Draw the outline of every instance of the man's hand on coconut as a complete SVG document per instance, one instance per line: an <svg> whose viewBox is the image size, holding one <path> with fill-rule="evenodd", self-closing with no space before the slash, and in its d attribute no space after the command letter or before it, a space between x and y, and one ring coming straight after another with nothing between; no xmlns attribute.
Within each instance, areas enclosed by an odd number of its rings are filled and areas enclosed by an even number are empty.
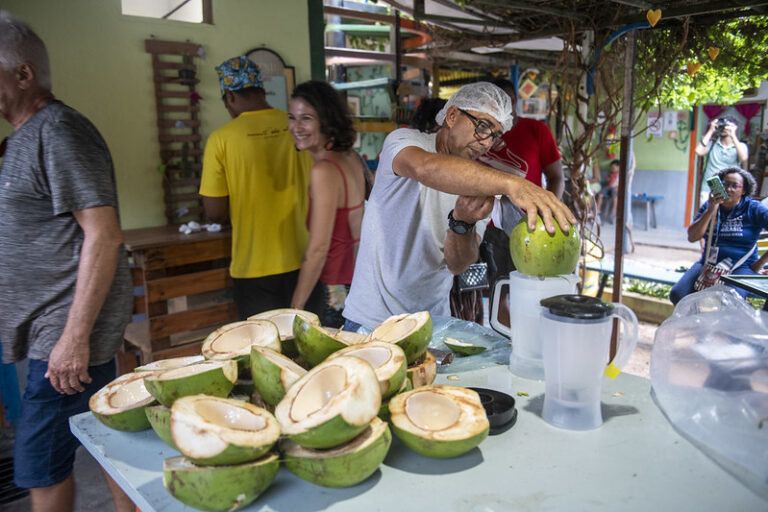
<svg viewBox="0 0 768 512"><path fill-rule="evenodd" d="M541 216L547 231L551 233L555 233L555 220L563 232L567 232L576 221L575 217L565 204L558 200L554 194L518 176L510 176L514 181L510 191L507 195L511 202L527 213L529 230L535 230L537 214Z"/></svg>

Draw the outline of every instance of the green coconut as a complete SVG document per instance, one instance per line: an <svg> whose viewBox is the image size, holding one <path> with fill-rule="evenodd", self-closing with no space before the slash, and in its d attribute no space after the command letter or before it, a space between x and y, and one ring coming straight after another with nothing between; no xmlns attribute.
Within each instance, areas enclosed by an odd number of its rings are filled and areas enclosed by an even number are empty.
<svg viewBox="0 0 768 512"><path fill-rule="evenodd" d="M266 320L247 320L224 325L206 337L202 344L202 355L209 360L227 360L232 359L236 360L241 371L249 368L250 349L252 345L263 346L279 352L281 348L280 339L278 328L273 322Z"/></svg>
<svg viewBox="0 0 768 512"><path fill-rule="evenodd" d="M171 370L156 373L145 378L145 385L148 391L163 405L170 408L176 400L181 397L203 393L207 395L225 397L231 392L237 379L237 362L230 360L221 361L203 361Z"/></svg>
<svg viewBox="0 0 768 512"><path fill-rule="evenodd" d="M170 419L171 409L162 405L146 406L145 411L148 420L152 428L161 440L172 448L176 449L170 431Z"/></svg>
<svg viewBox="0 0 768 512"><path fill-rule="evenodd" d="M346 355L360 358L368 362L374 369L380 384L382 399L386 399L398 392L406 378L406 361L404 352L399 346L384 342L370 342L356 345L342 349L330 355L327 360Z"/></svg>
<svg viewBox="0 0 768 512"><path fill-rule="evenodd" d="M252 502L271 485L279 469L279 460L277 454L269 454L257 460L245 464L225 466L197 466L182 456L165 459L163 465L163 484L170 494L188 506L201 510L215 512L236 510L244 507Z"/></svg>
<svg viewBox="0 0 768 512"><path fill-rule="evenodd" d="M311 370L290 387L276 408L275 413L285 435L289 436L296 444L310 448L323 449L338 446L350 440L362 432L377 414L381 404L381 395L379 383L374 371L370 364L356 357L342 356L322 363Z"/></svg>
<svg viewBox="0 0 768 512"><path fill-rule="evenodd" d="M302 318L308 323L315 325L321 325L319 318L315 313L303 310L288 308L282 308L263 312L248 318L248 320L268 320L274 322L278 328L281 344L281 353L289 357L294 357L298 355L298 351L296 347L293 329L294 319L297 315Z"/></svg>
<svg viewBox="0 0 768 512"><path fill-rule="evenodd" d="M444 341L445 345L451 349L455 353L466 356L478 354L484 352L486 349L486 347L470 344L472 343L465 343L459 340L450 337L446 337Z"/></svg>
<svg viewBox="0 0 768 512"><path fill-rule="evenodd" d="M557 225L554 234L547 233L540 215L537 219L536 228L532 231L528 231L527 218L523 218L513 229L510 235L509 247L512 260L520 273L538 277L552 277L561 275L572 274L575 270L581 250L581 241L577 226L571 226L568 232L563 232Z"/></svg>
<svg viewBox="0 0 768 512"><path fill-rule="evenodd" d="M381 341L396 344L402 348L406 355L407 362L410 366L423 355L431 339L433 326L432 320L428 310L416 313L395 315L390 317L374 329L369 336L369 341Z"/></svg>
<svg viewBox="0 0 768 512"><path fill-rule="evenodd" d="M254 346L251 350L250 363L254 386L263 400L272 405L277 405L284 396L286 391L302 376L308 372L306 370L284 355L263 347Z"/></svg>
<svg viewBox="0 0 768 512"><path fill-rule="evenodd" d="M410 448L418 453L429 457L442 458L456 457L476 447L488 436L490 426L483 406L478 395L475 391L464 388L442 385L433 385L412 390L395 396L390 402L390 419L394 433Z"/></svg>
<svg viewBox="0 0 768 512"><path fill-rule="evenodd" d="M178 368L205 360L202 355L196 355L194 356L187 356L165 359L152 362L135 368L134 371L163 371Z"/></svg>
<svg viewBox="0 0 768 512"><path fill-rule="evenodd" d="M309 323L299 316L294 317L293 329L296 346L299 354L309 365L314 366L318 365L332 353L348 346L346 342L340 340L335 337L336 333L320 326Z"/></svg>
<svg viewBox="0 0 768 512"><path fill-rule="evenodd" d="M281 448L284 454L284 464L293 473L305 480L320 486L336 488L353 486L365 480L376 471L386 456L390 447L392 438L388 424L375 417L366 429L352 440L337 447L324 450L317 450L303 447L287 439L281 442Z"/></svg>
<svg viewBox="0 0 768 512"><path fill-rule="evenodd" d="M410 382L413 389L429 385L433 383L437 374L437 362L433 354L427 350L421 359L407 368L407 378Z"/></svg>
<svg viewBox="0 0 768 512"><path fill-rule="evenodd" d="M154 374L156 372L131 372L118 377L95 393L89 400L89 407L93 415L109 428L124 431L138 431L147 429L151 426L143 409L147 406L157 404L156 400L145 387L144 380L146 376Z"/></svg>
<svg viewBox="0 0 768 512"><path fill-rule="evenodd" d="M244 401L201 395L179 398L171 409L170 428L172 439L178 450L195 464L209 466L238 464L255 460L270 450L280 436L280 427L273 415L264 409Z"/></svg>

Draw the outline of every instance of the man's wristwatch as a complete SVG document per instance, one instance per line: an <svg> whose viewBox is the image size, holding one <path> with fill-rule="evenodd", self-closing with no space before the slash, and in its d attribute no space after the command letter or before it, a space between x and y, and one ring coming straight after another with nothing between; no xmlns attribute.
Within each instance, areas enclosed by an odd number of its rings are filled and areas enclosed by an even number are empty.
<svg viewBox="0 0 768 512"><path fill-rule="evenodd" d="M462 221L454 219L453 214L453 210L451 210L448 215L449 227L453 232L457 234L462 235L469 233L474 229L475 223L469 223Z"/></svg>

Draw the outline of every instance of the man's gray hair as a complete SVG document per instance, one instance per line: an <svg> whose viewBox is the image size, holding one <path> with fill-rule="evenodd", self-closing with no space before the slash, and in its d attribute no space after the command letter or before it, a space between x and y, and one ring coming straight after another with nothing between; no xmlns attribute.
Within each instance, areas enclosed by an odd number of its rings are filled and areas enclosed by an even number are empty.
<svg viewBox="0 0 768 512"><path fill-rule="evenodd" d="M30 64L34 69L36 81L41 87L51 90L51 80L48 54L44 43L34 31L24 22L4 10L0 10L0 64L8 71L12 71L25 62Z"/></svg>

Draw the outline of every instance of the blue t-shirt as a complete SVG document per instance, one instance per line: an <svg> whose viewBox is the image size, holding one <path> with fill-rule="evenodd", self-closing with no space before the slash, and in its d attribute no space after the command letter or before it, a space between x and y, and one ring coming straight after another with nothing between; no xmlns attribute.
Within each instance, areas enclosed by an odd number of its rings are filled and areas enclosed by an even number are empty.
<svg viewBox="0 0 768 512"><path fill-rule="evenodd" d="M722 261L729 256L734 264L748 252L753 249L758 239L762 229L768 229L768 208L756 200L750 197L743 197L731 211L725 210L721 207L718 213L717 222L713 231L712 245L718 247L717 262ZM755 262L758 257L757 250L753 252L743 265L749 265ZM708 207L708 201L702 205L697 214L696 219L698 219ZM708 251L708 246L704 251L701 261L703 262Z"/></svg>

